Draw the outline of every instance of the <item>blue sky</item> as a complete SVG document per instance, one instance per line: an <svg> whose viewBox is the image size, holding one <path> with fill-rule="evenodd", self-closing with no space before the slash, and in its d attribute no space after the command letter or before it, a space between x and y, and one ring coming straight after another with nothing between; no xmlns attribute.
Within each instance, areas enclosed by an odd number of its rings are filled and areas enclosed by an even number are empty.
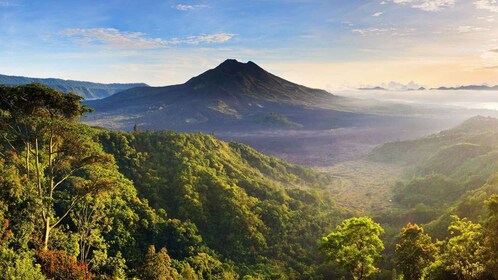
<svg viewBox="0 0 498 280"><path fill-rule="evenodd" d="M381 0L374 1L302 0L239 0L189 1L143 0L102 1L0 0L0 73L40 77L54 77L102 82L145 82L155 86L182 83L189 78L217 65L227 58L235 58L241 61L254 61L271 72L293 81L310 86L328 89L378 84L392 80L404 83L411 81L428 86L490 83L498 85L498 3L494 0Z"/></svg>

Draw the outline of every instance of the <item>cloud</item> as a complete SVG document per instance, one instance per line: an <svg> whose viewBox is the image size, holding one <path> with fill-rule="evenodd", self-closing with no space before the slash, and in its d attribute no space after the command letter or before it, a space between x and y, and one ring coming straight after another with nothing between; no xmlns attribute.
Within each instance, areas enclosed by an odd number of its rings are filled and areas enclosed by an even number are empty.
<svg viewBox="0 0 498 280"><path fill-rule="evenodd" d="M377 12L372 15L374 17L378 17L384 14L384 12Z"/></svg>
<svg viewBox="0 0 498 280"><path fill-rule="evenodd" d="M415 8L426 11L433 12L439 11L445 9L454 7L456 0L388 0L388 2L392 2L392 3L404 5L408 5L413 8ZM491 0L489 1L493 1L495 0Z"/></svg>
<svg viewBox="0 0 498 280"><path fill-rule="evenodd" d="M378 36L382 35L397 36L405 36L415 31L416 30L411 28L409 29L400 29L392 27L388 28L379 28L372 27L368 28L360 28L352 29L351 32L359 34L363 36Z"/></svg>
<svg viewBox="0 0 498 280"><path fill-rule="evenodd" d="M475 17L479 20L485 21L488 22L494 22L495 20L494 16L488 16L486 17L482 16L478 16L480 17Z"/></svg>
<svg viewBox="0 0 498 280"><path fill-rule="evenodd" d="M202 8L206 8L208 6L206 5L191 5L183 4L179 4L175 6L174 7L174 8L180 11L186 11L198 9Z"/></svg>
<svg viewBox="0 0 498 280"><path fill-rule="evenodd" d="M223 43L230 40L231 39L235 36L234 34L226 33L218 33L216 34L204 35L187 37L183 42L189 44L193 44L198 45L196 44L216 43Z"/></svg>
<svg viewBox="0 0 498 280"><path fill-rule="evenodd" d="M454 31L458 33L468 33L485 31L489 31L489 28L475 26L463 25L464 26L460 26L453 28L448 29L451 31Z"/></svg>
<svg viewBox="0 0 498 280"><path fill-rule="evenodd" d="M220 33L187 37L182 39L175 38L168 40L160 38L150 38L146 37L146 34L139 32L125 32L112 28L103 28L81 29L75 28L77 29L67 29L58 33L61 35L72 38L76 41L81 43L88 44L101 45L113 48L140 49L148 49L163 48L171 45L188 44L192 45L218 43L223 43L233 38L236 35L228 33Z"/></svg>
<svg viewBox="0 0 498 280"><path fill-rule="evenodd" d="M350 30L354 33L357 33L363 36L372 35L378 35L385 34L391 31L396 31L396 29L394 28L375 28L371 27L371 28L354 29Z"/></svg>
<svg viewBox="0 0 498 280"><path fill-rule="evenodd" d="M107 45L112 47L121 48L143 49L152 48L159 48L168 45L168 41L158 38L146 38L144 33L138 32L123 32L113 28L103 28L81 29L76 28L74 29L67 29L58 33L61 35L73 38L77 41L83 43L93 43Z"/></svg>
<svg viewBox="0 0 498 280"><path fill-rule="evenodd" d="M487 10L493 12L497 12L498 14L498 4L496 0L477 0L475 1L474 2L474 6L475 5L477 9Z"/></svg>
<svg viewBox="0 0 498 280"><path fill-rule="evenodd" d="M492 49L487 52L498 53L498 49Z"/></svg>

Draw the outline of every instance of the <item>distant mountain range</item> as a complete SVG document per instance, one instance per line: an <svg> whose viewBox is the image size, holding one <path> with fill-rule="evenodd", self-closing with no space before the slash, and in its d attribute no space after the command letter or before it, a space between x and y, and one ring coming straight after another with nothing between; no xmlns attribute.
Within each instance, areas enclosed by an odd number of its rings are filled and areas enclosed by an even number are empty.
<svg viewBox="0 0 498 280"><path fill-rule="evenodd" d="M415 87L409 85L404 86L401 84L392 82L387 85L378 86L362 87L358 90L365 90L388 91L404 91L423 90L427 90L427 88L420 86ZM430 88L430 90L467 90L498 91L498 85L494 86L480 85L466 85L468 86L450 87L443 87L445 86L434 88Z"/></svg>
<svg viewBox="0 0 498 280"><path fill-rule="evenodd" d="M498 91L498 85L494 86L480 85L467 85L469 86L451 87L444 87L434 88L431 90L493 90Z"/></svg>
<svg viewBox="0 0 498 280"><path fill-rule="evenodd" d="M368 90L375 91L417 91L426 90L426 88L424 87L415 88L395 89L390 89L379 86L375 86L377 87L367 87L359 88L359 90L363 90L368 91Z"/></svg>
<svg viewBox="0 0 498 280"><path fill-rule="evenodd" d="M189 80L184 84L162 87L137 87L116 94L104 99L86 102L97 111L83 120L90 124L116 129L130 130L135 125L143 129L170 129L182 131L202 131L209 132L233 130L242 131L265 128L278 129L330 129L355 124L367 119L375 122L375 117L365 118L366 114L341 111L338 104L350 100L345 98L336 96L324 90L310 88L287 81L268 72L252 62L243 63L229 59L215 68Z"/></svg>
<svg viewBox="0 0 498 280"><path fill-rule="evenodd" d="M11 86L14 86L32 83L38 83L43 84L51 88L67 93L72 92L81 96L88 100L98 99L107 97L115 93L136 87L145 87L149 85L141 83L117 84L119 83L107 84L95 83L83 81L66 80L53 78L33 78L17 76L0 75L0 84Z"/></svg>
<svg viewBox="0 0 498 280"><path fill-rule="evenodd" d="M425 90L425 87L422 86L412 81L406 84L400 83L393 81L392 81L388 83L382 83L381 85L377 86L367 86L359 88L359 90L372 90L397 91L406 91L421 90Z"/></svg>

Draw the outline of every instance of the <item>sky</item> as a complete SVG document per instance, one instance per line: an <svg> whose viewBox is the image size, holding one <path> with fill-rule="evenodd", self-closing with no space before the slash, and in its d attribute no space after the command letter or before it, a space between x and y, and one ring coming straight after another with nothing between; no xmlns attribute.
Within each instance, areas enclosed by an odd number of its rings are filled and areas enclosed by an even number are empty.
<svg viewBox="0 0 498 280"><path fill-rule="evenodd" d="M392 81L403 83L413 82L428 87L474 84L498 84L498 2L494 0L303 0L193 0L189 1L157 0L80 0L0 0L0 74L36 77L52 77L99 82L143 82L156 86L182 83L231 57L243 62L253 61L270 72L303 85L330 90L378 85Z"/></svg>

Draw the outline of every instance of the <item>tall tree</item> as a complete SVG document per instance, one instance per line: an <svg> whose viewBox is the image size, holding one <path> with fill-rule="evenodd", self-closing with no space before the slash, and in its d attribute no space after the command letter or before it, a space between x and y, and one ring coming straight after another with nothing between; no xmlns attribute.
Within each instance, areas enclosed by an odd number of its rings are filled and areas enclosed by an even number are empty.
<svg viewBox="0 0 498 280"><path fill-rule="evenodd" d="M430 236L424 232L424 229L416 224L409 223L407 226L402 229L399 242L396 246L396 263L402 272L405 280L417 280L422 278L423 273L423 269L429 265L434 260L437 253L437 248L434 243L432 243Z"/></svg>
<svg viewBox="0 0 498 280"><path fill-rule="evenodd" d="M81 104L81 97L74 94L65 94L38 84L31 84L17 87L0 87L0 133L2 140L0 155L17 164L19 170L23 171L28 183L33 185L36 189L40 214L44 230L42 239L44 250L48 249L52 229L59 225L85 195L99 192L114 185L114 180L106 176L104 171L115 165L113 157L103 152L99 144L94 141L88 128L76 122L83 114L91 110ZM56 203L59 207L56 212Z"/></svg>
<svg viewBox="0 0 498 280"><path fill-rule="evenodd" d="M385 248L379 237L384 231L380 225L376 223L368 217L361 217L359 218L353 218L345 220L338 226L335 231L322 239L321 249L325 252L330 260L336 263L341 267L349 272L354 279L364 279L377 270L374 264L376 258L380 257L380 252Z"/></svg>
<svg viewBox="0 0 498 280"><path fill-rule="evenodd" d="M149 280L170 280L177 279L179 276L176 270L171 267L171 259L167 253L167 249L163 248L158 252L156 254L155 246L151 245L148 250L145 258L145 262L143 270L143 278Z"/></svg>
<svg viewBox="0 0 498 280"><path fill-rule="evenodd" d="M490 279L486 277L485 262L485 249L483 245L482 225L474 223L466 219L461 219L457 216L452 216L453 221L448 229L452 236L442 245L442 252L431 266L428 272L428 279L446 279L446 278L467 280Z"/></svg>
<svg viewBox="0 0 498 280"><path fill-rule="evenodd" d="M486 220L484 222L483 234L484 236L484 244L486 259L486 266L489 273L492 274L495 279L498 279L498 195L494 194L485 203L488 211L488 215Z"/></svg>

